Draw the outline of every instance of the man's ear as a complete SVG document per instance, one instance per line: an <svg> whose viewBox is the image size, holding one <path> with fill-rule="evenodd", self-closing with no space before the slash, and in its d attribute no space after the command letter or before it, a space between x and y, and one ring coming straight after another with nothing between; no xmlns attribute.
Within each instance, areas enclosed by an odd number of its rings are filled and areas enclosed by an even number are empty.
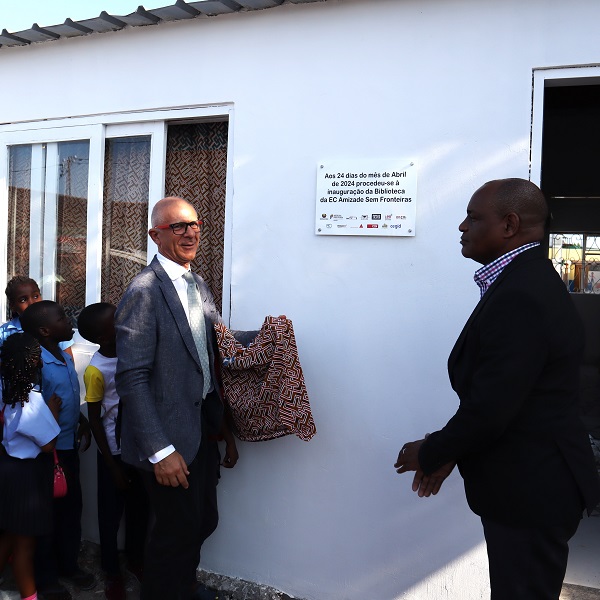
<svg viewBox="0 0 600 600"><path fill-rule="evenodd" d="M151 228L152 229L149 229L148 233L152 240L156 245L160 247L158 233L156 230Z"/></svg>
<svg viewBox="0 0 600 600"><path fill-rule="evenodd" d="M509 238L513 237L519 232L520 226L520 218L518 214L512 212L507 214L504 218L504 237Z"/></svg>

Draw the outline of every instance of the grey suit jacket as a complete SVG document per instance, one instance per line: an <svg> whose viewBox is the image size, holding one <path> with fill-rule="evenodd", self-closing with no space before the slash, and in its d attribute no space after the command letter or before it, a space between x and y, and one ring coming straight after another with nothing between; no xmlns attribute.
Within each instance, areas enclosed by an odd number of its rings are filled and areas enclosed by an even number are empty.
<svg viewBox="0 0 600 600"><path fill-rule="evenodd" d="M214 390L202 401L203 375L190 327L182 305L171 280L156 258L132 281L119 304L115 320L118 362L116 377L117 391L122 401L121 447L123 460L132 465L149 470L153 467L147 459L158 451L172 444L189 466L198 451L203 430L202 419L206 421L204 429L217 433L221 423L223 407L214 366L214 357L218 352L212 324L220 319L211 294L203 279L195 274L203 304L207 334L207 344Z"/></svg>

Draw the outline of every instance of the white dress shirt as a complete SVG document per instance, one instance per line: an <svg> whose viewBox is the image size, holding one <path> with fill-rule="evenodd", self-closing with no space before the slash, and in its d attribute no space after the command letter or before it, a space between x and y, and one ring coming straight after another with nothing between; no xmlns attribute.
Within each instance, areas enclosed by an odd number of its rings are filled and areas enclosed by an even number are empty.
<svg viewBox="0 0 600 600"><path fill-rule="evenodd" d="M183 279L183 275L189 271L190 269L178 264L159 253L155 256L171 280L174 286L182 305L189 323L189 314L187 292L188 283ZM162 460L175 451L174 445L170 445L147 458L153 465Z"/></svg>

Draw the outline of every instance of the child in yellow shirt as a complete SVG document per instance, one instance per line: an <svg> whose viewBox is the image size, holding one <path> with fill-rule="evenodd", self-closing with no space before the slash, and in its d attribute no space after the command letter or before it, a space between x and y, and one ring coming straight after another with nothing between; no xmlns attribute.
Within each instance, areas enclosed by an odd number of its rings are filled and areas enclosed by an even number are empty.
<svg viewBox="0 0 600 600"><path fill-rule="evenodd" d="M125 511L126 540L125 547L129 569L139 578L141 574L143 552L148 516L147 498L136 469L121 461L118 434L119 399L115 385L115 376L117 361L114 322L115 306L107 303L97 303L85 307L78 318L78 331L83 338L100 346L84 373L84 381L90 426L98 447L97 464L98 490L98 517L101 551L101 564L106 576L105 595L108 600L120 600L125 598L125 589L118 556L117 536L122 515Z"/></svg>

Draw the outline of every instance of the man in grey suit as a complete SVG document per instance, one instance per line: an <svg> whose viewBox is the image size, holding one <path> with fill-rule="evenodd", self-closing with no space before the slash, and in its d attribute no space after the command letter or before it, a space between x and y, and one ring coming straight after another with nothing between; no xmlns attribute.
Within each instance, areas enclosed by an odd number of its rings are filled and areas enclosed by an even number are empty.
<svg viewBox="0 0 600 600"><path fill-rule="evenodd" d="M142 599L204 600L215 597L215 593L196 583L196 569L199 562L201 545L217 526L216 488L220 458L215 436L220 433L226 440L226 455L222 465L233 468L238 457L234 439L224 423L222 402L215 364L218 353L213 325L220 318L208 287L198 275L190 274L189 267L198 250L201 223L193 206L182 198L161 199L152 210L150 236L158 248L158 255L131 283L120 302L116 315L118 365L116 378L117 390L122 401L122 425L121 442L123 459L141 470L155 518L147 546L141 594Z"/></svg>

